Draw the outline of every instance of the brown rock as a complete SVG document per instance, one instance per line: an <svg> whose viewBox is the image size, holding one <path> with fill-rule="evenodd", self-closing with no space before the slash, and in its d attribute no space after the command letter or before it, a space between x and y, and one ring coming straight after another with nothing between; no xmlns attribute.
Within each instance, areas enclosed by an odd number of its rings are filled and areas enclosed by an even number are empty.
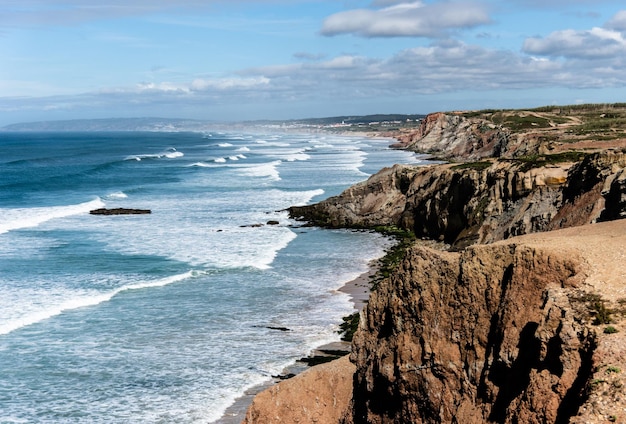
<svg viewBox="0 0 626 424"><path fill-rule="evenodd" d="M520 235L613 219L626 215L626 154L613 152L589 155L580 163L566 162L558 165L540 166L526 170L523 164L513 161L498 161L479 167L468 165L437 165L422 167L399 165L384 169L364 182L351 187L341 194L314 205L289 208L292 217L304 219L321 226L368 228L391 225L411 230L419 237L441 239L459 249L474 243L488 243Z"/></svg>
<svg viewBox="0 0 626 424"><path fill-rule="evenodd" d="M316 366L295 377L281 382L258 394L246 414L243 424L255 424L314 423L327 424L338 423L346 413L352 397L352 381L355 368L346 356L332 362Z"/></svg>
<svg viewBox="0 0 626 424"><path fill-rule="evenodd" d="M490 245L470 247L461 253L442 252L418 246L411 249L402 265L373 292L354 340L351 358L357 367L352 416L344 422L393 423L475 423L490 422L515 423L605 422L610 417L624 417L623 407L613 402L623 397L624 336L620 334L603 335L592 325L584 293L595 293L611 301L626 293L626 280L611 276L626 274L622 259L626 253L626 220L528 236ZM601 388L594 388L592 381L607 381L609 377L619 379Z"/></svg>

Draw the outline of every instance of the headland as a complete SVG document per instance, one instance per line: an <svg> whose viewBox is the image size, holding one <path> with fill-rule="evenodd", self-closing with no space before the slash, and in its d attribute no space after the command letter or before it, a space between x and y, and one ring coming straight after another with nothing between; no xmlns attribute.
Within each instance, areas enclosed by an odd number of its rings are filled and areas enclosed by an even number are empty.
<svg viewBox="0 0 626 424"><path fill-rule="evenodd" d="M415 239L403 247L402 255L376 284L361 316L348 358L315 367L256 396L244 422L411 423L469 422L590 423L626 421L626 411L623 406L626 357L626 104L549 107L530 110L437 113L426 116L419 128L396 135L398 147L426 153L448 163L423 167L393 166L336 196L314 205L289 209L293 217L324 227L366 228L391 227L412 233ZM424 241L440 241L448 249L426 247Z"/></svg>

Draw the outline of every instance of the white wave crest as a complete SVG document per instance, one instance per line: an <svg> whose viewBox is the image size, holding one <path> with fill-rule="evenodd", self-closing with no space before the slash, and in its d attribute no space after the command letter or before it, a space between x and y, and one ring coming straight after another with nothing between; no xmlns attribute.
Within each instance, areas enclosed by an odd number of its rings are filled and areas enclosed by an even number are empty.
<svg viewBox="0 0 626 424"><path fill-rule="evenodd" d="M277 160L272 162L262 164L258 164L243 168L239 168L238 171L242 174L246 176L259 177L268 178L275 181L280 181L280 174L277 168L283 161Z"/></svg>
<svg viewBox="0 0 626 424"><path fill-rule="evenodd" d="M84 293L65 300L55 305L48 305L41 309L32 311L24 316L9 320L0 325L0 335L7 334L16 330L45 320L61 314L65 312L85 307L94 306L110 300L115 296L125 291L142 289L160 287L194 277L203 274L201 271L189 271L185 273L164 278L157 280L137 283L124 286L108 292L100 293Z"/></svg>
<svg viewBox="0 0 626 424"><path fill-rule="evenodd" d="M230 143L220 143L219 142L218 147L231 147L234 145Z"/></svg>
<svg viewBox="0 0 626 424"><path fill-rule="evenodd" d="M215 161L213 162L218 163L224 163L226 162L226 158L217 158L213 160Z"/></svg>
<svg viewBox="0 0 626 424"><path fill-rule="evenodd" d="M211 167L211 165L204 162L198 162L188 165L188 167Z"/></svg>
<svg viewBox="0 0 626 424"><path fill-rule="evenodd" d="M87 213L91 210L104 207L105 203L99 198L88 202L74 205L45 207L28 208L0 209L0 214L3 218L0 222L0 234L15 230L36 227L43 223L51 220L80 214Z"/></svg>
<svg viewBox="0 0 626 424"><path fill-rule="evenodd" d="M120 192L116 192L108 194L105 198L108 199L124 199L128 197L124 192L118 191Z"/></svg>
<svg viewBox="0 0 626 424"><path fill-rule="evenodd" d="M133 155L128 156L123 160L131 160L140 161L144 159L160 159L164 158L171 159L179 158L184 156L184 153L177 151L175 147L171 147L162 152L155 154Z"/></svg>
<svg viewBox="0 0 626 424"><path fill-rule="evenodd" d="M248 152L251 150L247 147L245 146L243 147L242 147L238 149L237 150L237 151L244 152Z"/></svg>

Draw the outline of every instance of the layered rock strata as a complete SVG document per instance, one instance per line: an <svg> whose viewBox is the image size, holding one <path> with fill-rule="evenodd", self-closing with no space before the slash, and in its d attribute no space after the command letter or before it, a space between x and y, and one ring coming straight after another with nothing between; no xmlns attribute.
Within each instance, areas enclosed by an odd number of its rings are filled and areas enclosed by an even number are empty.
<svg viewBox="0 0 626 424"><path fill-rule="evenodd" d="M487 121L471 120L452 114L433 114L425 119L419 131L400 141L402 146L448 158L478 160L482 162L419 167L395 165L336 196L314 205L290 208L290 215L324 227L372 228L378 226L395 226L413 231L419 237L444 241L452 246L451 251L435 250L417 242L390 276L379 283L362 314L359 328L354 338L349 364L344 360L333 363L331 386L318 380L321 374L307 373L281 383L256 400L247 417L250 422L389 423L575 423L626 422L626 319L626 218L626 181L626 153L620 149L588 154L579 161L576 155L565 156L569 161L547 157L524 158L550 149L541 139L512 133ZM338 383L353 374L351 392ZM325 415L321 409L332 408L334 416Z"/></svg>
<svg viewBox="0 0 626 424"><path fill-rule="evenodd" d="M568 162L529 168L528 163L519 161L496 161L457 165L449 164L420 167L400 165L384 169L364 182L351 187L341 194L314 205L290 208L291 215L320 226L330 227L371 228L377 226L397 226L414 232L419 237L441 240L460 248L476 243L488 243L518 235L579 225L626 216L626 153L609 151L588 155L579 163Z"/></svg>
<svg viewBox="0 0 626 424"><path fill-rule="evenodd" d="M585 423L626 422L626 323L623 315L626 298L626 219L519 237L489 245L472 246L461 252L448 252L417 245L411 248L395 273L381 282L370 298L353 343L352 364L344 359L311 370L274 386L257 396L248 413L246 423L300 422L341 423ZM610 323L595 325L598 315L598 302L609 311Z"/></svg>
<svg viewBox="0 0 626 424"><path fill-rule="evenodd" d="M393 147L413 150L434 155L441 158L450 159L475 160L490 157L508 156L516 149L511 145L514 138L508 129L483 119L468 119L458 114L450 114L438 112L427 115L422 121L418 130L412 133L399 136L398 141ZM527 148L522 150L527 153L536 152L534 146L531 150Z"/></svg>

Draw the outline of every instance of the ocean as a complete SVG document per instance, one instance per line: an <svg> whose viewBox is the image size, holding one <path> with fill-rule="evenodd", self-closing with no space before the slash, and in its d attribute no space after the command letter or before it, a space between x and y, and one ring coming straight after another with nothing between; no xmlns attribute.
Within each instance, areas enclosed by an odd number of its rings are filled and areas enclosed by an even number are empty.
<svg viewBox="0 0 626 424"><path fill-rule="evenodd" d="M284 208L322 200L394 163L418 163L420 158L408 152L388 149L389 140L319 134L271 133L167 132L0 133L0 423L209 423L219 421L228 407L248 389L268 381L320 345L340 339L337 330L342 317L354 311L348 295L336 290L365 271L370 261L381 256L390 241L375 233L306 227L289 219ZM94 216L88 211L102 207L151 209L150 215Z"/></svg>

